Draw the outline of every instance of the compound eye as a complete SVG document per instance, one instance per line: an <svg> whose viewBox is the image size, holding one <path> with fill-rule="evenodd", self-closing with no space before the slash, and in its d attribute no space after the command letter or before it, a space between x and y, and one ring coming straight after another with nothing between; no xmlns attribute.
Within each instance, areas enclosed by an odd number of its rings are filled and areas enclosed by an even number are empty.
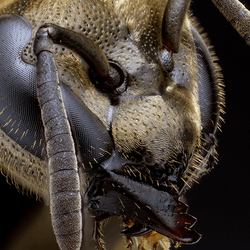
<svg viewBox="0 0 250 250"><path fill-rule="evenodd" d="M119 94L125 90L126 86L126 75L119 65L113 62L109 62L110 68L110 69L109 73L105 76L100 77L92 76L90 77L93 79L91 79L96 88L97 88L105 92L112 92L118 94Z"/></svg>

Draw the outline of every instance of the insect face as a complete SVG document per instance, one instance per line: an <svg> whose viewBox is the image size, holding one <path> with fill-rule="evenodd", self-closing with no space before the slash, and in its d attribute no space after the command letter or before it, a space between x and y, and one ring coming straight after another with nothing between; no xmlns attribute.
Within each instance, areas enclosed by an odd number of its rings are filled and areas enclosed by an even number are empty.
<svg viewBox="0 0 250 250"><path fill-rule="evenodd" d="M80 249L82 230L82 211L84 206L95 217L94 238L99 249L105 249L100 239L100 223L115 214L124 220L125 227L122 233L128 238L137 237L138 247L155 248L161 243L163 248L169 248L169 238L181 243L190 244L197 242L201 236L191 228L196 220L187 213L187 206L179 200L181 195L192 183L212 166L216 143L216 134L219 126L223 103L223 94L218 77L218 69L202 36L197 32L195 24L187 14L190 1L143 1L133 4L122 1L65 1L45 0L32 2L18 1L1 11L0 33L2 38L0 51L3 56L1 68L1 95L0 110L1 134L4 142L2 149L10 157L3 157L2 167L4 172L20 185L34 192L50 203L53 227L60 249ZM139 242L147 237L151 240L146 243Z"/></svg>

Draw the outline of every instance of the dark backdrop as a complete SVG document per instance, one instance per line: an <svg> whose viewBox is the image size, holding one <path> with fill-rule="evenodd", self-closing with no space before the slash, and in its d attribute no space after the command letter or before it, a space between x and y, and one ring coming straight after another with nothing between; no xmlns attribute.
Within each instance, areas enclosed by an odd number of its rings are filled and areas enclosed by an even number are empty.
<svg viewBox="0 0 250 250"><path fill-rule="evenodd" d="M213 5L211 1L206 1L198 0L193 2L193 11L204 28L210 39L216 53L219 58L219 63L222 68L222 72L224 76L226 99L226 113L224 117L225 123L222 127L222 132L219 136L219 163L211 173L206 176L200 181L200 185L195 185L187 194L190 207L190 213L199 219L194 228L203 235L201 241L195 245L191 246L183 247L183 250L220 250L249 249L250 221L250 215L249 211L250 207L249 199L250 185L250 164L249 160L250 150L250 117L249 119L250 111L250 48ZM245 1L247 5L250 1Z"/></svg>
<svg viewBox="0 0 250 250"><path fill-rule="evenodd" d="M250 215L249 211L250 207L248 199L250 188L250 161L248 157L250 154L249 137L250 121L249 99L250 91L250 48L213 5L211 1L195 0L192 9L206 32L207 32L219 60L224 77L226 96L226 115L224 116L225 122L222 127L223 133L219 134L219 163L212 172L201 180L199 185L195 185L187 194L187 200L190 206L189 212L199 219L194 227L198 232L202 233L203 236L200 242L192 246L183 246L182 250L218 250L249 249L250 221ZM42 208L40 203L17 192L14 187L9 185L5 182L5 178L0 176L0 193L1 197L0 210L0 249L6 250L8 246L19 238L21 238L26 226L35 221L37 211L41 214ZM33 250L55 248L44 243L49 243L50 238L45 236L33 249L28 243L24 249ZM38 236L31 236L33 240L39 238L40 234L50 232L49 229L40 229L44 231L36 235ZM48 218L39 225L37 231L43 225L50 222ZM21 246L18 250L22 250Z"/></svg>

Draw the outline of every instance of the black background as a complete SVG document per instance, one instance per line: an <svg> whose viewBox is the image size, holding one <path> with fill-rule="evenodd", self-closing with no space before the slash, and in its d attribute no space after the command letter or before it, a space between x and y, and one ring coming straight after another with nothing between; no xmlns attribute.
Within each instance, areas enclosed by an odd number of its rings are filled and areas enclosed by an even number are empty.
<svg viewBox="0 0 250 250"><path fill-rule="evenodd" d="M250 48L213 5L211 1L203 1L194 1L193 7L193 11L204 28L218 57L224 78L226 98L226 113L224 117L225 123L222 127L223 132L219 134L219 145L218 149L219 155L219 163L211 173L206 176L200 181L200 185L196 185L187 193L190 213L199 219L194 228L203 235L201 241L195 245L183 247L183 250L218 250L249 249L250 221L250 215L249 211L250 207L249 199L250 185L250 169L249 154L250 148L249 144L250 136L249 130L250 126L250 100L249 96L250 92ZM249 0L244 2L248 4Z"/></svg>
<svg viewBox="0 0 250 250"><path fill-rule="evenodd" d="M187 192L187 201L190 206L189 212L198 219L197 224L193 227L203 235L201 241L195 245L189 246L182 246L182 250L218 250L249 249L250 221L250 203L248 198L250 189L250 148L249 144L250 140L249 132L250 126L250 112L249 108L250 82L250 48L213 5L211 1L197 0L192 5L193 12L200 22L209 38L219 59L219 63L222 68L222 72L224 76L226 99L226 113L224 116L225 122L222 126L223 132L219 134L219 145L218 149L219 155L219 163L211 173L202 178L199 185L195 185L192 189ZM0 214L0 249L7 250L10 243L16 240L25 229L29 222L34 221L36 217L35 213L41 211L41 206L39 202L35 202L35 198L30 198L17 192L14 186L9 185L5 181L5 177L0 176L0 193L1 197ZM28 243L24 249L30 250L41 249L37 246L32 247ZM44 245L43 249L57 249L50 245ZM243 1L242 2L249 3L249 1ZM22 227L17 228L18 225Z"/></svg>

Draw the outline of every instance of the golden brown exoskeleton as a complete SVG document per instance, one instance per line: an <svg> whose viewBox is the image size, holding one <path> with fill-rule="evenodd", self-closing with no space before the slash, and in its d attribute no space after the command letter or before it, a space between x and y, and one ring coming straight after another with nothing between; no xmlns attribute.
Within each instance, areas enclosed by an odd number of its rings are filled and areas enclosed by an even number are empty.
<svg viewBox="0 0 250 250"><path fill-rule="evenodd" d="M5 0L0 6L0 51L2 59L0 66L0 135L1 139L0 158L1 170L9 179L23 190L33 193L50 205L52 223L58 244L62 250L80 249L82 241L82 229L85 225L84 208L95 218L93 237L99 249L105 249L100 232L102 222L111 216L118 215L123 219L124 227L122 232L127 238L129 249L169 249L172 238L178 244L193 244L201 237L192 227L196 220L187 213L187 206L179 200L185 191L204 174L210 170L216 157L216 135L220 127L224 98L219 70L214 55L204 37L198 33L195 21L189 14L190 0L152 1L148 0L132 1L116 0L112 1L74 0L41 0L31 1L19 0L10 2ZM238 1L214 1L248 43L249 37L248 18L237 20L243 12L249 15L246 9L238 11Z"/></svg>

